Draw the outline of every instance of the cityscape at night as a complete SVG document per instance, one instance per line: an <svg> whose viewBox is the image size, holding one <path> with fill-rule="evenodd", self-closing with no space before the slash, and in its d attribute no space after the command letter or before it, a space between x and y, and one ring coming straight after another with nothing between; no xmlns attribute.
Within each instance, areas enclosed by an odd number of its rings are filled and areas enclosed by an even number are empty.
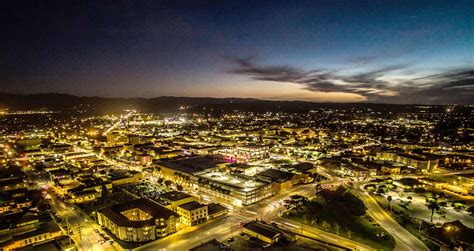
<svg viewBox="0 0 474 251"><path fill-rule="evenodd" d="M71 251L120 250L200 251L261 250L433 250L452 251L474 250L474 1L339 1L311 0L281 1L131 0L109 1L19 1L2 2L0 19L3 32L0 54L0 251L25 250Z"/></svg>

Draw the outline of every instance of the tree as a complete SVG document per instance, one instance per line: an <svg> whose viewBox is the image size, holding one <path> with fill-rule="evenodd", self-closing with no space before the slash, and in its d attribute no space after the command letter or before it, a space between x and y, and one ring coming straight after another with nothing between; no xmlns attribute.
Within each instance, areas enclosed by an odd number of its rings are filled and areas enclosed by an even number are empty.
<svg viewBox="0 0 474 251"><path fill-rule="evenodd" d="M319 193L320 197L324 199L326 203L337 209L342 215L351 216L361 216L365 214L366 208L363 202L357 197L351 193L347 191L344 187L340 186L335 190L324 189Z"/></svg>
<svg viewBox="0 0 474 251"><path fill-rule="evenodd" d="M165 186L170 187L172 183L170 180L165 180L167 181L164 181Z"/></svg>
<svg viewBox="0 0 474 251"><path fill-rule="evenodd" d="M176 187L178 191L182 191L183 190L183 186L179 184L178 183Z"/></svg>
<svg viewBox="0 0 474 251"><path fill-rule="evenodd" d="M326 230L332 229L331 228L331 224L326 221L324 221L321 223L321 227Z"/></svg>
<svg viewBox="0 0 474 251"><path fill-rule="evenodd" d="M468 208L467 211L468 212L472 215L474 214L474 206L472 206Z"/></svg>
<svg viewBox="0 0 474 251"><path fill-rule="evenodd" d="M391 205L392 197L389 195L387 198L388 204L388 208L389 206L390 211L393 211L391 209Z"/></svg>
<svg viewBox="0 0 474 251"><path fill-rule="evenodd" d="M431 211L431 215L430 222L433 222L433 216L435 211L440 209L440 208L436 200L430 200L427 205L428 209L432 210Z"/></svg>
<svg viewBox="0 0 474 251"><path fill-rule="evenodd" d="M426 189L421 187L417 187L416 189L415 187L413 191L418 194L422 194L426 192Z"/></svg>

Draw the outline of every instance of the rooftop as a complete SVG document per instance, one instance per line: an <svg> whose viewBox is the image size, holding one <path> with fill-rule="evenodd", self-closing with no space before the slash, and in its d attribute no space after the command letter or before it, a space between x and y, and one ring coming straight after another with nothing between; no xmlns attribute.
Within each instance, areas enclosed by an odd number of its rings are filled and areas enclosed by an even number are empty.
<svg viewBox="0 0 474 251"><path fill-rule="evenodd" d="M194 201L190 201L192 202L189 202L178 206L188 211L193 211L200 208L206 207L208 205L202 204L201 203Z"/></svg>
<svg viewBox="0 0 474 251"><path fill-rule="evenodd" d="M256 176L260 177L266 180L266 179L270 179L271 181L280 182L284 182L292 179L295 174L275 169L268 169L256 175Z"/></svg>
<svg viewBox="0 0 474 251"><path fill-rule="evenodd" d="M239 174L233 174L225 172L213 171L202 173L197 175L197 176L222 185L245 191L251 191L263 186L270 184L264 181L255 180L251 177L245 175Z"/></svg>
<svg viewBox="0 0 474 251"><path fill-rule="evenodd" d="M216 167L221 164L228 163L221 156L217 155L208 155L204 156L198 156L168 161L162 161L155 163L160 166L161 166L178 171L186 173L192 174L215 168Z"/></svg>
<svg viewBox="0 0 474 251"><path fill-rule="evenodd" d="M177 201L192 197L191 195L182 192L176 191L171 191L160 195L160 197L166 200L171 201Z"/></svg>
<svg viewBox="0 0 474 251"><path fill-rule="evenodd" d="M223 206L219 204L215 203L212 203L208 204L208 214L211 215L215 213L222 212L222 211L226 211L228 209Z"/></svg>
<svg viewBox="0 0 474 251"><path fill-rule="evenodd" d="M116 224L123 227L129 227L138 228L148 226L155 226L155 219L167 219L173 216L178 217L178 215L172 211L146 198L142 198L131 201L120 203L101 210L100 212ZM140 221L134 221L130 220L120 212L122 212L137 208L151 216L149 219Z"/></svg>
<svg viewBox="0 0 474 251"><path fill-rule="evenodd" d="M256 220L244 224L243 227L268 238L273 239L277 238L282 235L282 232L275 228L260 221Z"/></svg>

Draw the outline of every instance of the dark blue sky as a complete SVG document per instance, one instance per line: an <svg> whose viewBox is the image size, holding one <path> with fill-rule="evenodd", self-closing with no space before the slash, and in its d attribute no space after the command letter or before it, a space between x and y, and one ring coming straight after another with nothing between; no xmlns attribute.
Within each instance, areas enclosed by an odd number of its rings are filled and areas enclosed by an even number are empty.
<svg viewBox="0 0 474 251"><path fill-rule="evenodd" d="M474 97L474 1L223 1L14 1L2 7L1 25L2 31L0 67L0 91L19 93L55 92L92 96L138 96L149 97L166 95L181 96L246 97L285 100L301 100L347 102L361 101L399 103L458 103L473 104Z"/></svg>

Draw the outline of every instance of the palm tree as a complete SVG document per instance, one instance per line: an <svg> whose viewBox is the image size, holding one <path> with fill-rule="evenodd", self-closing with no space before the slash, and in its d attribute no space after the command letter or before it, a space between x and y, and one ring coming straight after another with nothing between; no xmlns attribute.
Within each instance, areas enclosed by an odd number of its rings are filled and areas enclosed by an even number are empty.
<svg viewBox="0 0 474 251"><path fill-rule="evenodd" d="M391 212L391 205L392 197L389 195L387 198L388 204L388 206L390 209Z"/></svg>
<svg viewBox="0 0 474 251"><path fill-rule="evenodd" d="M433 222L433 218L434 212L440 209L440 207L436 200L430 200L428 204L427 205L428 209L432 210L431 211L431 217L430 221L431 223Z"/></svg>

